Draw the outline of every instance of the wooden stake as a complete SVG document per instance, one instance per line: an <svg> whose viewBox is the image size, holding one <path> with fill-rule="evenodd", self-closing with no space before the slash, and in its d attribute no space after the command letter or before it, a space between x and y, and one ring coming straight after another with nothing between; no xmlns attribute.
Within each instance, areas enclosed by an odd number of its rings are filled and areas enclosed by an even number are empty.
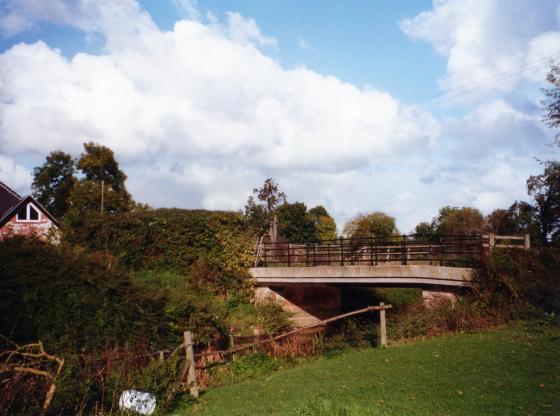
<svg viewBox="0 0 560 416"><path fill-rule="evenodd" d="M387 340L386 319L386 313L385 309L380 309L380 339L381 347L385 348L387 345ZM380 302L380 307L382 307L385 305L384 302Z"/></svg>
<svg viewBox="0 0 560 416"><path fill-rule="evenodd" d="M176 394L179 390L186 376L190 392L193 397L198 398L199 394L196 382L195 363L192 342L192 333L189 331L184 331L184 344L181 345L185 347L186 355L185 363L168 396L160 411L162 414L166 412Z"/></svg>
<svg viewBox="0 0 560 416"><path fill-rule="evenodd" d="M529 248L530 250L530 236L529 234L525 234L524 237L524 249L528 250Z"/></svg>
<svg viewBox="0 0 560 416"><path fill-rule="evenodd" d="M195 399L199 397L199 392L196 380L196 374L195 363L191 331L184 331L184 341L186 352L186 359L188 360L189 366L187 376L187 380L189 387L190 393Z"/></svg>

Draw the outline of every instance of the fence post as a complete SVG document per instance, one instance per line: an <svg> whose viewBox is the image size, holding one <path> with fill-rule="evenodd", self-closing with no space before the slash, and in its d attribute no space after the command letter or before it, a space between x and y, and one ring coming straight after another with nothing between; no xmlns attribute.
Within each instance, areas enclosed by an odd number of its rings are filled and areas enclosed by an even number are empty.
<svg viewBox="0 0 560 416"><path fill-rule="evenodd" d="M291 265L291 261L290 248L290 244L289 241L287 245L288 249L287 257L288 263L288 267L292 266Z"/></svg>
<svg viewBox="0 0 560 416"><path fill-rule="evenodd" d="M525 234L524 237L524 249L526 250L530 249L530 236L529 234Z"/></svg>
<svg viewBox="0 0 560 416"><path fill-rule="evenodd" d="M385 348L387 345L387 340L386 319L386 313L385 309L380 309L380 339L381 347ZM383 307L385 306L384 302L380 302L379 306Z"/></svg>
<svg viewBox="0 0 560 416"><path fill-rule="evenodd" d="M316 266L317 259L316 258L316 251L317 243L314 243L313 248L313 266Z"/></svg>
<svg viewBox="0 0 560 416"><path fill-rule="evenodd" d="M343 266L344 266L343 251L343 239L341 236L340 241L340 265Z"/></svg>
<svg viewBox="0 0 560 416"><path fill-rule="evenodd" d="M189 388L190 393L194 398L198 398L199 394L196 378L195 360L194 355L193 346L192 335L191 331L184 331L184 341L186 353L186 357L189 366L187 374L187 381Z"/></svg>
<svg viewBox="0 0 560 416"><path fill-rule="evenodd" d="M401 249L402 253L401 263L402 265L406 265L407 263L406 242L406 238L404 234L402 237Z"/></svg>
<svg viewBox="0 0 560 416"><path fill-rule="evenodd" d="M495 244L495 235L494 233L490 233L489 236L489 249L491 249Z"/></svg>

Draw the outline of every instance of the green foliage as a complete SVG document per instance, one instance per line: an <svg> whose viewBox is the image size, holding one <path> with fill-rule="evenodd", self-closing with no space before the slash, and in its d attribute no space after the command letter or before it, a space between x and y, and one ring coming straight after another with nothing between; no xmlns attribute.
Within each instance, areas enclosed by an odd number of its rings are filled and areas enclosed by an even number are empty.
<svg viewBox="0 0 560 416"><path fill-rule="evenodd" d="M496 234L503 235L513 235L530 234L532 240L536 242L540 240L540 226L535 207L526 202L520 202L516 201L507 210L501 209L496 209L486 217L487 226L490 231Z"/></svg>
<svg viewBox="0 0 560 416"><path fill-rule="evenodd" d="M107 147L93 142L83 143L84 149L84 153L80 155L77 165L78 169L80 169L86 180L97 182L105 181L106 185L110 186L116 192L125 190L125 181L127 177L119 167L118 163L115 158L113 151Z"/></svg>
<svg viewBox="0 0 560 416"><path fill-rule="evenodd" d="M188 274L193 263L200 258L209 264L225 271L240 272L243 268L251 265L255 235L241 214L232 212L172 209L158 209L151 211L132 212L109 216L92 213L79 219L80 223L66 230L64 237L67 242L79 245L91 251L102 250L108 251L127 267L137 270L170 270Z"/></svg>
<svg viewBox="0 0 560 416"><path fill-rule="evenodd" d="M70 155L60 151L53 151L47 157L45 162L42 166L34 168L34 177L32 185L33 195L41 205L47 209L55 218L62 218L66 213L69 207L69 197L76 182L75 173L75 166L74 161Z"/></svg>
<svg viewBox="0 0 560 416"><path fill-rule="evenodd" d="M558 272L560 268L560 250L552 247L543 247L531 250L505 249L493 248L488 265L479 278L478 285L486 303L490 305L494 304L503 308L510 306L513 314L530 306L532 309L543 312L560 314L560 276Z"/></svg>
<svg viewBox="0 0 560 416"><path fill-rule="evenodd" d="M72 190L70 197L70 208L66 217L66 223L73 228L79 227L86 217L90 216L94 216L101 211L101 190L102 186L100 182L89 180L83 180L76 183ZM104 213L111 214L127 212L131 210L133 206L133 202L129 194L124 191L116 191L110 186L104 186L103 209Z"/></svg>
<svg viewBox="0 0 560 416"><path fill-rule="evenodd" d="M308 214L306 204L299 202L293 203L285 203L277 208L276 212L278 220L278 233L283 237L291 241L314 241L318 240L318 235L313 218Z"/></svg>
<svg viewBox="0 0 560 416"><path fill-rule="evenodd" d="M534 200L538 218L540 223L540 238L543 245L547 245L549 236L556 241L560 241L560 162L552 161L543 162L544 170L543 174L530 176L527 180L527 189L528 193Z"/></svg>
<svg viewBox="0 0 560 416"><path fill-rule="evenodd" d="M234 382L238 382L255 377L269 374L279 369L280 365L278 359L262 353L257 353L253 354L242 356L228 364L228 368L232 379Z"/></svg>
<svg viewBox="0 0 560 416"><path fill-rule="evenodd" d="M55 246L32 239L16 237L0 241L0 334L20 343L43 341L46 349L58 353L65 351L76 352L92 351L115 346L157 342L166 333L166 320L163 308L164 300L136 288L130 281L127 273L109 264L103 256L95 255L88 256L66 247Z"/></svg>
<svg viewBox="0 0 560 416"><path fill-rule="evenodd" d="M349 238L365 238L376 237L383 238L398 234L395 219L388 215L381 212L375 212L367 214L359 214L346 223L343 234Z"/></svg>
<svg viewBox="0 0 560 416"><path fill-rule="evenodd" d="M252 226L259 230L259 234L262 234L267 231L276 209L281 204L285 204L287 200L286 194L279 190L278 183L271 178L266 179L261 188L253 188L253 195L248 198L245 208L245 215ZM258 198L256 201L254 196Z"/></svg>
<svg viewBox="0 0 560 416"><path fill-rule="evenodd" d="M326 209L320 205L309 210L308 213L311 217L315 225L316 232L319 239L323 241L328 240L333 240L337 238L337 229L335 221L328 213Z"/></svg>
<svg viewBox="0 0 560 416"><path fill-rule="evenodd" d="M415 234L421 235L422 236L426 236L433 235L434 233L434 229L431 223L425 222L421 222L415 226Z"/></svg>
<svg viewBox="0 0 560 416"><path fill-rule="evenodd" d="M253 304L252 299L252 292L246 285L235 289L235 285L227 282L224 272L213 268L199 259L188 274L183 275L169 272L138 272L133 275L134 282L143 288L164 297L167 301L165 308L170 324L170 344L175 344L181 341L183 330L190 329L196 334L197 342L211 344L225 347L229 335L252 336L254 328L259 328L267 333L276 334L289 327L288 315L277 304Z"/></svg>
<svg viewBox="0 0 560 416"><path fill-rule="evenodd" d="M437 235L472 235L482 233L485 225L483 217L479 210L469 207L453 207L447 206L440 209L437 217L434 218L432 222L432 227Z"/></svg>

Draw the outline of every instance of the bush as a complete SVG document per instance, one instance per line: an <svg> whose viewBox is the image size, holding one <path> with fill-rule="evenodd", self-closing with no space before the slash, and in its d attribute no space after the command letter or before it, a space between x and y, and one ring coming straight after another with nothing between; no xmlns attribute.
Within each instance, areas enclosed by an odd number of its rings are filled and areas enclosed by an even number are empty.
<svg viewBox="0 0 560 416"><path fill-rule="evenodd" d="M85 255L63 246L55 246L33 239L15 237L0 241L0 330L1 334L20 344L41 340L47 350L57 353L80 353L119 346L157 343L167 332L163 298L143 291L132 284L127 273L92 256Z"/></svg>
<svg viewBox="0 0 560 416"><path fill-rule="evenodd" d="M480 275L477 285L482 295L484 302L489 306L495 305L502 308L508 308L513 315L527 311L540 311L541 317L543 312L560 314L560 276L558 272L560 268L560 249L550 247L543 247L536 249L526 250L493 248L488 262Z"/></svg>

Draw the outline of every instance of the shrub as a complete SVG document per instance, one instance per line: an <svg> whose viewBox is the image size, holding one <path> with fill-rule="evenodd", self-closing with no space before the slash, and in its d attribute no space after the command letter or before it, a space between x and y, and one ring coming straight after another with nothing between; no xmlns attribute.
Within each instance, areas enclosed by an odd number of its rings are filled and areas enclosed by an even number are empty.
<svg viewBox="0 0 560 416"><path fill-rule="evenodd" d="M488 306L495 305L502 308L508 308L512 314L530 310L556 314L560 313L560 276L558 272L560 268L560 249L551 247L544 247L536 249L526 250L493 248L488 261L479 277L477 285L482 295L483 300Z"/></svg>
<svg viewBox="0 0 560 416"><path fill-rule="evenodd" d="M145 292L132 284L127 273L90 256L85 255L66 247L52 245L33 239L15 237L0 241L0 330L1 334L20 344L41 340L47 350L60 354L64 352L78 353L109 348L116 346L158 343L167 330L163 298Z"/></svg>

